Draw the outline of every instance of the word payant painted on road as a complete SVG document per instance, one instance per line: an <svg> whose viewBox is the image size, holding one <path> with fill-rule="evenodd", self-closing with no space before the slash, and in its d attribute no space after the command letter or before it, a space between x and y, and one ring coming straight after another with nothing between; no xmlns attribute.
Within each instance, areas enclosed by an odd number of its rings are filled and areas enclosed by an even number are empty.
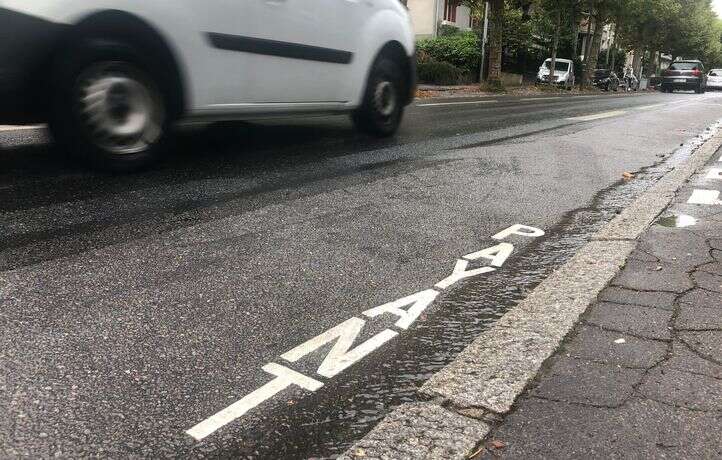
<svg viewBox="0 0 722 460"><path fill-rule="evenodd" d="M464 256L457 260L451 274L431 288L385 304L364 311L363 316L371 319L387 314L397 317L394 327L402 331L407 330L434 301L440 293L462 280L492 272L503 265L515 249L511 243L502 242L496 245ZM368 355L399 335L399 331L386 329L353 348L357 338L366 324L366 319L353 317L281 355L282 359L291 363L295 363L320 348L332 343L334 344L316 371L320 377L333 378ZM255 407L273 397L280 392L294 385L308 391L315 392L325 384L320 381L275 363L270 363L262 367L263 371L275 377L275 378L231 405L220 411L186 431L188 435L200 441L224 426L239 418ZM496 234L492 238L498 241L504 240L514 235L535 238L545 235L543 230L525 225L517 224ZM489 266L469 269L469 264L482 259L488 260Z"/></svg>

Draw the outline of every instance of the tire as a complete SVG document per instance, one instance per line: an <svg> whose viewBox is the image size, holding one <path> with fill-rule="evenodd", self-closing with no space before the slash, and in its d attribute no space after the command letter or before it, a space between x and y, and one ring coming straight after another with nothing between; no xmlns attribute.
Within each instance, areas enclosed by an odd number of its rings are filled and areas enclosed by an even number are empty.
<svg viewBox="0 0 722 460"><path fill-rule="evenodd" d="M396 133L402 120L404 109L403 101L404 85L400 66L388 57L381 55L372 66L361 106L353 112L352 119L357 129L362 132L378 137L389 137Z"/></svg>
<svg viewBox="0 0 722 460"><path fill-rule="evenodd" d="M80 158L98 169L116 172L129 172L141 169L157 161L166 149L174 116L170 110L170 95L159 75L163 75L161 69L157 69L152 56L144 55L131 45L120 41L98 40L88 37L74 40L56 62L53 74L54 87L52 105L49 123L51 133L58 143L72 155Z"/></svg>

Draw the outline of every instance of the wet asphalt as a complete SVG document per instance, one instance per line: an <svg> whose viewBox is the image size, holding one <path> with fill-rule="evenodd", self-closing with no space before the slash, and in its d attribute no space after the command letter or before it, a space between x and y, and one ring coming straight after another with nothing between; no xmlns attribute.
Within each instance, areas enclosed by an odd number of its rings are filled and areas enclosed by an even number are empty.
<svg viewBox="0 0 722 460"><path fill-rule="evenodd" d="M354 133L346 117L321 117L183 127L170 157L149 171L128 176L92 173L55 151L42 129L0 132L0 456L205 457L307 458L336 456L397 404L417 398L414 390L582 245L587 235L608 220L685 154L670 155L722 117L722 94L646 94L547 98L493 97L482 103L433 105L476 101L467 99L421 101L409 108L399 136L390 140L373 140ZM450 274L458 257L496 244L490 237L515 223L546 229L547 236L534 240L515 236L513 257L497 272L463 282L444 292L410 329L332 380L315 374L326 353L317 353L291 365L279 355L370 308L427 289ZM272 380L261 368L273 361L325 383L315 394L295 387L282 392L198 443L184 431ZM392 325L394 317L368 320L359 342ZM614 116L587 121L576 117L610 113ZM638 173L633 181L621 182L623 172Z"/></svg>

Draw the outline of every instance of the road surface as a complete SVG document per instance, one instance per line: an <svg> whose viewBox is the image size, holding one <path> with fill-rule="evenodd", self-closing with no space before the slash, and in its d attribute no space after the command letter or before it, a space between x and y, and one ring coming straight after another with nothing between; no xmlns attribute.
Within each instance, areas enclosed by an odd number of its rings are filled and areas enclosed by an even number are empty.
<svg viewBox="0 0 722 460"><path fill-rule="evenodd" d="M92 173L55 152L43 129L0 129L0 452L2 456L231 456L269 458L329 457L342 452L399 403L417 400L415 389L571 255L596 230L685 155L697 136L721 117L722 95L640 93L621 95L455 98L418 101L408 109L400 134L391 140L373 140L354 133L345 117L313 117L302 121L276 120L183 127L172 156L149 171L128 176ZM493 271L468 274L502 252L501 242L514 246ZM518 235L498 235L516 224L543 230L545 235ZM394 304L406 312L389 313L389 303L416 294L412 302ZM462 257L493 246L496 250L474 258ZM446 279L455 271L469 276Z"/></svg>

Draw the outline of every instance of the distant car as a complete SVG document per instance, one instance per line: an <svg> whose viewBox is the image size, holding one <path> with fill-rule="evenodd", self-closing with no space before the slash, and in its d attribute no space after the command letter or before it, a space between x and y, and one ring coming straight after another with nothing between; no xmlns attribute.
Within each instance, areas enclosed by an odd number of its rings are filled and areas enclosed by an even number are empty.
<svg viewBox="0 0 722 460"><path fill-rule="evenodd" d="M708 74L707 79L707 83L706 88L709 89L716 89L714 90L722 89L722 69L712 69Z"/></svg>
<svg viewBox="0 0 722 460"><path fill-rule="evenodd" d="M697 60L675 61L663 73L662 77L661 92L672 92L675 90L693 90L697 93L704 93L706 88L707 80L703 63Z"/></svg>
<svg viewBox="0 0 722 460"><path fill-rule="evenodd" d="M566 59L556 59L555 64L555 69L553 75L553 82L557 85L569 89L573 87L575 83L575 78L573 61ZM537 76L537 84L550 82L550 73L551 59L547 59L540 67Z"/></svg>
<svg viewBox="0 0 722 460"><path fill-rule="evenodd" d="M602 90L607 91L618 91L620 81L616 73L610 70L606 69L597 69L594 73L592 80L592 84Z"/></svg>
<svg viewBox="0 0 722 460"><path fill-rule="evenodd" d="M358 1L354 0L170 0L158 1L126 0L0 0L0 123L11 124L47 122L58 144L104 169L128 171L147 165L162 154L175 122L187 120L208 121L290 115L304 118L310 113L347 113L359 129L374 136L391 136L397 131L405 108L415 97L415 69L414 34L408 11L399 0Z"/></svg>

